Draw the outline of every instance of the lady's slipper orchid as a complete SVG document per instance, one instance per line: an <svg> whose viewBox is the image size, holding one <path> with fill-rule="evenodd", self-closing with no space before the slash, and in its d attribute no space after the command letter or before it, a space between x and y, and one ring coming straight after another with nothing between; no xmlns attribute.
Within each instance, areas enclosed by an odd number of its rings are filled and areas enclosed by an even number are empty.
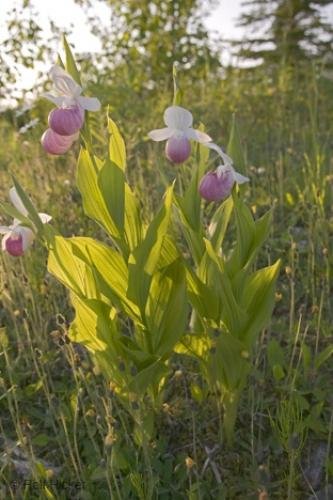
<svg viewBox="0 0 333 500"><path fill-rule="evenodd" d="M41 143L45 151L50 154L55 155L60 155L65 153L69 150L73 143L78 137L78 133L68 136L60 135L55 132L50 128L44 132L41 138Z"/></svg>
<svg viewBox="0 0 333 500"><path fill-rule="evenodd" d="M208 201L220 201L229 196L235 181L232 168L222 165L214 171L212 170L203 176L200 182L199 188L199 192L201 197Z"/></svg>
<svg viewBox="0 0 333 500"><path fill-rule="evenodd" d="M83 90L81 86L77 84L69 74L58 65L54 65L49 72L54 85L54 93L49 93L43 94L46 98L55 104L60 108L70 108L76 106L80 106L83 110L92 111L98 111L101 106L100 101L96 98L83 97L81 94Z"/></svg>
<svg viewBox="0 0 333 500"><path fill-rule="evenodd" d="M221 147L216 144L212 142L205 144L208 148L213 150L217 152L219 154L223 161L223 165L217 168L223 169L221 168L223 167L227 167L231 169L233 173L234 181L238 184L242 184L246 182L249 182L249 178L235 171L234 167L233 166L233 161L230 156L229 156L225 153L224 152Z"/></svg>
<svg viewBox="0 0 333 500"><path fill-rule="evenodd" d="M32 244L35 238L35 232L30 228L23 226L18 219L14 219L13 224L9 226L0 226L0 234L4 235L2 239L2 250L5 251L12 256L22 256L25 252ZM27 216L28 213L21 200L15 188L14 187L10 189L9 196L11 201L14 206L22 215ZM39 217L44 224L49 222L52 218L52 217L44 213L38 213Z"/></svg>
<svg viewBox="0 0 333 500"><path fill-rule="evenodd" d="M51 111L48 118L48 122L49 126L53 131L59 135L64 136L70 136L78 132L82 128L84 121L84 110L79 106L72 106L74 107L62 108L56 108Z"/></svg>
<svg viewBox="0 0 333 500"><path fill-rule="evenodd" d="M202 198L203 198L210 202L214 201L215 202L223 200L229 196L235 182L241 184L249 181L249 179L235 171L232 160L219 146L214 143L210 143L205 145L217 152L223 160L224 164L219 166L215 171L211 171L205 174L201 180L199 186L199 192Z"/></svg>
<svg viewBox="0 0 333 500"><path fill-rule="evenodd" d="M210 202L214 201L215 202L220 201L224 199L230 195L233 186L235 181L232 168L231 168L224 165L219 167L214 171L210 171L204 175L200 182L199 188L199 192L202 198L203 198Z"/></svg>
<svg viewBox="0 0 333 500"><path fill-rule="evenodd" d="M174 163L181 163L189 158L191 150L190 140L194 140L201 143L209 143L212 139L205 133L192 128L193 120L192 114L187 110L179 106L172 106L167 108L164 114L164 121L167 127L151 131L147 134L153 141L160 141L167 140L165 151L168 159Z"/></svg>

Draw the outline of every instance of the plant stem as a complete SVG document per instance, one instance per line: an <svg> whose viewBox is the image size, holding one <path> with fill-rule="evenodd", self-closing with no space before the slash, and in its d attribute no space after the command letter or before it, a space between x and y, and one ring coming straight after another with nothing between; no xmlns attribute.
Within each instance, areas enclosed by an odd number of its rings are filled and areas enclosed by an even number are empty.
<svg viewBox="0 0 333 500"><path fill-rule="evenodd" d="M289 464L289 468L288 485L287 500L292 500L293 496L292 495L293 492L292 492L294 480L294 475L295 461L296 455L294 451L295 450L292 450L290 455Z"/></svg>
<svg viewBox="0 0 333 500"><path fill-rule="evenodd" d="M234 391L236 392L225 392L223 395L222 402L224 410L224 417L223 424L226 441L228 446L232 446L234 438L234 431L237 414L239 400L240 396L240 392Z"/></svg>

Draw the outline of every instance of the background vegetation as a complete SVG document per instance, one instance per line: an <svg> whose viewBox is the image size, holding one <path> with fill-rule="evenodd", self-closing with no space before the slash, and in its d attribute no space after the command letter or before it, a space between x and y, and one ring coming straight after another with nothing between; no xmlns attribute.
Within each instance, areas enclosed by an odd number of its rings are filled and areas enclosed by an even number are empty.
<svg viewBox="0 0 333 500"><path fill-rule="evenodd" d="M161 125L163 111L172 100L172 61L179 60L182 102L218 141L225 146L234 114L246 160L245 173L252 179L245 193L255 215L275 206L270 239L259 259L271 262L281 256L284 265L279 279L274 317L269 329L263 331L255 350L256 371L242 400L234 449L226 450L219 438L219 414L208 393L204 405L195 366L190 366L180 355L173 358L172 388L159 418L157 432L144 462L138 450L126 414L86 354L80 347L67 342L66 330L73 313L64 290L46 271L44 250L37 244L25 258L14 259L1 255L0 364L0 496L4 498L105 498L276 499L333 498L333 460L330 452L333 426L332 397L332 271L333 193L332 146L333 112L332 30L322 17L320 8L333 2L288 0L246 2L241 22L255 29L256 36L233 46L240 59L257 61L254 67L222 67L219 54L225 41L212 45L203 23L205 13L217 2L195 0L118 2L103 0L112 7L113 22L106 32L94 24L94 0L80 0L93 28L102 41L103 50L93 58L79 57L90 94L98 96L122 130L127 145L130 182L142 201L142 211L148 213L159 202L166 180L186 173L194 158L178 171L164 159L159 146L148 141L146 132ZM50 109L46 101L39 99L26 111L20 101L15 109L3 109L0 115L0 151L1 199L6 199L12 171L18 177L40 209L51 214L64 235L92 235L104 239L100 228L83 216L78 192L75 186L76 150L56 159L43 153L39 141ZM9 37L3 47L0 97L4 97L13 76L14 63L30 65L38 58L47 60L49 46L36 22L28 0L9 22ZM102 144L105 119L95 119L96 141ZM31 478L39 485L28 484ZM41 480L52 482L41 486Z"/></svg>

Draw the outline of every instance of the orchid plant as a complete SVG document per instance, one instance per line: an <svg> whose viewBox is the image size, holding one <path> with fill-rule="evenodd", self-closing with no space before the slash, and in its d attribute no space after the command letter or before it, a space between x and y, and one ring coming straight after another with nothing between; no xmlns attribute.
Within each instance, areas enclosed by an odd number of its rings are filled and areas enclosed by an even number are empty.
<svg viewBox="0 0 333 500"><path fill-rule="evenodd" d="M79 139L79 132L84 123L84 119L85 111L99 111L101 106L99 100L96 98L82 96L83 89L68 72L58 65L53 65L49 73L54 88L53 92L45 93L44 97L58 106L50 112L48 119L49 128L44 133L41 139L42 146L48 154L58 155L63 154L69 150L75 140ZM68 53L69 48L65 39L64 43ZM76 78L80 80L78 73L75 72Z"/></svg>
<svg viewBox="0 0 333 500"><path fill-rule="evenodd" d="M191 146L190 139L202 143L207 143L212 140L206 133L192 128L193 122L193 116L189 111L177 105L174 105L167 108L164 113L164 121L167 127L150 131L148 135L153 141L162 141L167 140L165 150L166 155L169 160L176 164L182 163L188 159L191 153Z"/></svg>
<svg viewBox="0 0 333 500"><path fill-rule="evenodd" d="M16 188L12 187L9 192L9 197L13 207L7 208L7 211L14 214L14 218L13 223L9 226L0 226L0 234L4 235L2 239L2 250L15 257L22 256L31 246L36 236L37 229L35 225L27 220L28 212L25 206L17 192ZM43 224L50 222L52 218L50 215L43 213L38 213L38 217ZM25 226L24 222L29 223Z"/></svg>
<svg viewBox="0 0 333 500"><path fill-rule="evenodd" d="M77 185L81 194L85 213L102 227L112 245L87 237L64 238L49 224L50 216L38 214L17 181L11 195L15 210L2 203L2 209L15 218L12 226L2 228L4 249L13 256L20 256L29 248L36 234L40 235L49 251L48 269L69 291L75 314L70 330L70 339L84 345L134 419L137 442L141 445L152 433L154 412L160 407L170 371L170 359L175 351L197 359L203 377L222 403L224 410L224 426L227 442L232 442L238 402L251 366L251 352L259 331L266 326L272 313L275 282L280 262L258 270L253 269L255 256L268 235L270 224L270 213L255 221L243 200L240 185L250 180L234 170L232 158L236 145L232 135L228 156L202 129L193 129L193 115L176 101L164 113L165 128L148 132L153 141L166 140L166 156L174 165L190 159L191 141L198 143L201 161L194 168L190 184L178 195L176 183L168 187L158 212L148 223L142 220L137 199L126 180L126 155L125 144L115 123L108 115L108 145L105 156L97 156L87 134L81 134L81 147L77 169ZM79 74L69 46L65 40L66 69L54 66L51 73L56 93L47 95L58 107L49 116L50 128L43 140L44 148L52 154L62 154L80 132L84 117L83 111L97 111L100 105L97 99L83 97ZM237 240L232 252L224 251L223 243L233 214L237 230ZM178 214L178 227L190 251L183 254L178 245L179 238L171 225L174 215L173 206ZM224 162L213 171L205 172L210 150L217 152ZM209 226L204 225L204 200L216 204Z"/></svg>

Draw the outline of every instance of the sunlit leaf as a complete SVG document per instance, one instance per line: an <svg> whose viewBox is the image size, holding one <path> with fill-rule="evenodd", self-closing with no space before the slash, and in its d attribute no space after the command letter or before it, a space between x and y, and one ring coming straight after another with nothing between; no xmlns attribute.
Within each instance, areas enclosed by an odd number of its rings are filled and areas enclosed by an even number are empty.
<svg viewBox="0 0 333 500"><path fill-rule="evenodd" d="M63 44L65 52L65 69L79 85L82 85L81 82L80 76L75 60L70 47L64 34L63 37Z"/></svg>
<svg viewBox="0 0 333 500"><path fill-rule="evenodd" d="M171 208L173 192L173 185L167 191L165 195L163 204L160 210L148 227L144 240L141 243L130 256L129 261L129 274L128 297L140 307L142 313L144 314L145 306L153 273L157 267L163 244L169 224Z"/></svg>
<svg viewBox="0 0 333 500"><path fill-rule="evenodd" d="M176 261L161 272L155 274L152 280L145 312L146 324L148 329L147 334L151 336L151 341L153 352L162 356L170 352L185 330L188 312L184 269L181 261Z"/></svg>

